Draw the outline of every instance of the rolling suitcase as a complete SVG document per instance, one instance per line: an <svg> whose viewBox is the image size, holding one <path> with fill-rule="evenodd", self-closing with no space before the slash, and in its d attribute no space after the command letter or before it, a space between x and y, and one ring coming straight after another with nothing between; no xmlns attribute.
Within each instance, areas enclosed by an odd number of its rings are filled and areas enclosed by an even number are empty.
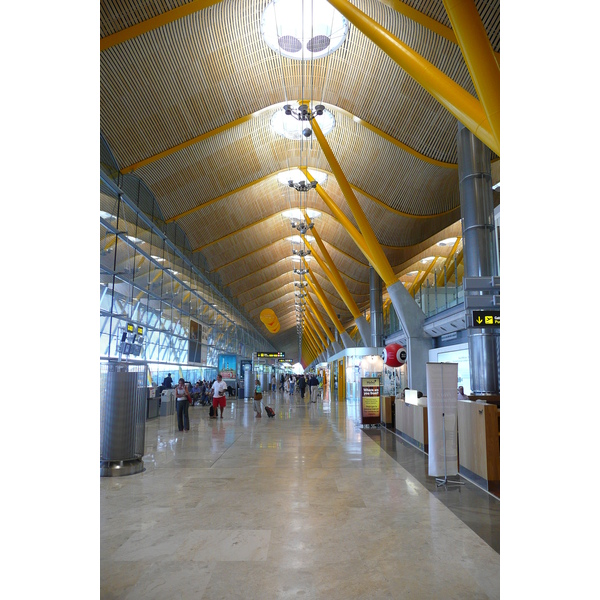
<svg viewBox="0 0 600 600"><path fill-rule="evenodd" d="M275 414L274 410L269 406L265 405L265 411L270 418L274 418Z"/></svg>

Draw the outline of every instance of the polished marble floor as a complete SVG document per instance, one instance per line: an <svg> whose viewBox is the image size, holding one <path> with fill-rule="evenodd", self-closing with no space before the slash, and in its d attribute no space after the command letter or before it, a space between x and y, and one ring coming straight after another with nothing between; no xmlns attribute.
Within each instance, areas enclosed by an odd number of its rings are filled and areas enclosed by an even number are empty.
<svg viewBox="0 0 600 600"><path fill-rule="evenodd" d="M223 419L209 419L207 407L190 407L191 431L178 432L175 417L162 417L146 422L145 472L125 477L100 478L101 599L269 599L470 599L499 598L499 501L472 486L459 490L437 488L423 469L423 454L384 431L360 429L356 402L319 401L316 405L277 393L264 397L276 411L275 419L253 417L252 402L230 398Z"/></svg>

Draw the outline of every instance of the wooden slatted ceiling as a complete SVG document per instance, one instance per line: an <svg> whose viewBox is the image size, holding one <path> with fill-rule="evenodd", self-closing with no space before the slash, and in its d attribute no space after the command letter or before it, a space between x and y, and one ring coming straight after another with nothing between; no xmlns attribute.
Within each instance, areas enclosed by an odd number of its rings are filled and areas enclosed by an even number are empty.
<svg viewBox="0 0 600 600"><path fill-rule="evenodd" d="M102 38L157 16L185 4L191 0L143 0L142 2L133 0L100 0L100 34Z"/></svg>
<svg viewBox="0 0 600 600"><path fill-rule="evenodd" d="M101 129L121 166L130 165L276 103L302 97L301 63L281 58L260 39L259 20L268 0L226 1L101 52ZM278 213L298 203L298 198L269 174L301 163L330 171L317 143L300 157L299 144L276 138L268 125L273 111L263 111L245 122L139 169L137 173L156 196L165 219L205 204L202 209L178 220L194 248L214 242L202 251L212 269L216 269L235 297L252 281L253 288L243 295L243 302L257 312L268 304L284 309L284 323L290 322L291 332L281 332L276 339L297 347L293 294L283 294L286 280L293 281L290 243L280 240L295 233ZM360 190L354 191L395 271L400 273L436 240L448 236L453 227L460 232L457 172L425 163L372 132L332 106L338 127L327 137L349 181ZM447 162L456 162L456 121L369 40L351 26L349 37L337 53L314 63L313 98L340 107L432 158ZM469 91L476 95L458 47L375 0L359 0L355 4ZM318 226L327 247L358 305L368 301L368 268L365 259L316 193L311 191L309 204L324 213ZM180 5L182 1L101 0L101 33L103 37ZM495 50L499 50L499 1L477 0L477 5ZM407 4L449 26L441 0L408 0ZM329 300L344 317L350 314L314 260L311 265ZM332 175L324 187L353 224L354 219ZM391 211L436 216L428 219L409 218ZM266 180L231 195L232 191L262 178ZM436 250L436 255L444 257L449 248ZM325 310L319 310L329 324Z"/></svg>
<svg viewBox="0 0 600 600"><path fill-rule="evenodd" d="M289 199L288 188L278 183L274 177L257 185L227 197L183 218L178 222L188 236L193 247L202 247L240 229L245 229L241 233L205 248L201 251L212 265L211 257L217 252L222 265L232 258L227 252L250 252L263 245L265 232L269 232L269 236L282 237L295 233L284 218L279 216L280 212L297 204ZM439 229L448 225L458 218L458 210L434 219L420 220L407 219L391 213L378 204L356 192L358 200L369 217L381 243L390 246L402 246L415 244L432 235ZM341 249L364 262L364 258L343 227L328 213L328 209L314 190L308 194L312 206L323 213L322 223L326 224L325 237ZM352 222L353 217L336 182L331 176L324 187ZM393 250L385 247L385 252L393 256ZM278 229L277 235L272 233L273 226ZM269 192L275 197L274 203L269 196ZM247 227L260 221L255 227ZM239 249L236 244L243 244ZM293 195L299 195L293 190Z"/></svg>
<svg viewBox="0 0 600 600"><path fill-rule="evenodd" d="M216 242L207 247L202 251L212 270L218 269L238 257L247 255L269 244L297 234L297 230L291 228L289 220L276 213L266 220L262 220L257 217L255 221L251 213L244 213L245 220L239 225L233 225L225 218L219 218L219 213L212 217L218 221L209 218L196 226L206 233L203 240L206 244L211 240L210 236L219 239L226 233L237 231L236 227L244 227L243 231ZM329 240L336 251L350 257L366 266L366 260L338 221L324 212L317 220L317 226L321 236ZM227 207L227 214L242 215L240 207L234 204ZM219 222L219 227L210 229L209 224ZM252 226L246 228L246 222ZM288 256L292 255L292 246ZM222 226L222 233L218 232ZM255 225L256 221L261 221Z"/></svg>
<svg viewBox="0 0 600 600"><path fill-rule="evenodd" d="M222 196L224 191L235 189L288 166L287 158L292 141L275 139L269 130L264 137L271 137L268 147L257 147L256 132L252 130L252 121L140 169L138 174L150 187L168 216L181 213ZM455 171L424 163L368 130L357 125L343 115L338 126L330 135L330 142L351 182L393 209L417 215L435 214L454 208L458 203L458 185ZM240 194L245 198L250 193L266 195L272 193L289 203L289 192L272 177L256 184L257 190L245 188ZM315 142L312 152L306 151L304 157L317 157L318 168L329 170ZM367 141L355 130L350 139L342 133L347 124L354 129L360 127ZM250 171L244 171L240 161L232 158L242 156ZM194 243L194 232L182 225ZM421 168L422 178L414 177L416 170ZM227 196L221 201L230 203L233 196ZM372 148L371 152L364 152L365 143ZM244 140L238 139L241 131L245 130ZM279 162L272 161L276 156L279 147ZM268 128L268 118L261 121ZM351 211L345 212L352 221Z"/></svg>
<svg viewBox="0 0 600 600"><path fill-rule="evenodd" d="M226 1L109 49L101 54L101 127L120 165L128 165L270 105L285 100L283 82L288 99L298 99L302 90L300 62L287 59L283 60L261 40L259 26L263 1L231 2ZM320 61L320 68L314 68L313 98L335 104L368 121L416 149L437 159L455 163L455 120L448 113L441 117L439 104L410 79L396 64L352 26L349 36L339 51ZM436 65L466 89L472 84L458 47L432 34L376 0L366 0L357 4L426 57L436 61L436 53L444 63ZM380 85L383 74L387 85Z"/></svg>

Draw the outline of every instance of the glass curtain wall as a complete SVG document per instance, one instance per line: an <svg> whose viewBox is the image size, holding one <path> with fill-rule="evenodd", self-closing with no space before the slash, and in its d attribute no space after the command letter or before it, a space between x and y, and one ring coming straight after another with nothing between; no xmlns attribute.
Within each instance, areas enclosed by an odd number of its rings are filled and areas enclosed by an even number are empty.
<svg viewBox="0 0 600 600"><path fill-rule="evenodd" d="M222 295L213 283L203 276L200 267L194 265L187 239L180 228L161 225L162 219L152 195L138 178L129 176L121 177L106 145L102 143L101 151L100 224L100 359L112 359L126 356L150 363L180 365L193 379L215 377L219 354L235 354L242 358L250 358L257 348L275 350L230 301ZM168 369L150 369L159 377ZM176 367L173 374L181 375Z"/></svg>

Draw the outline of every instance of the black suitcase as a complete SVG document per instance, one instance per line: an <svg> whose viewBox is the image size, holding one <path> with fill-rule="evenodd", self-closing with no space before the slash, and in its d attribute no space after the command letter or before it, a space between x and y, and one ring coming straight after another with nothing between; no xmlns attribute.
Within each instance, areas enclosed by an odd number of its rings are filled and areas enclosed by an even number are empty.
<svg viewBox="0 0 600 600"><path fill-rule="evenodd" d="M210 406L209 413L209 417L212 418L215 416L215 411L214 406Z"/></svg>
<svg viewBox="0 0 600 600"><path fill-rule="evenodd" d="M270 418L274 418L275 414L274 410L269 406L265 405L265 411Z"/></svg>

